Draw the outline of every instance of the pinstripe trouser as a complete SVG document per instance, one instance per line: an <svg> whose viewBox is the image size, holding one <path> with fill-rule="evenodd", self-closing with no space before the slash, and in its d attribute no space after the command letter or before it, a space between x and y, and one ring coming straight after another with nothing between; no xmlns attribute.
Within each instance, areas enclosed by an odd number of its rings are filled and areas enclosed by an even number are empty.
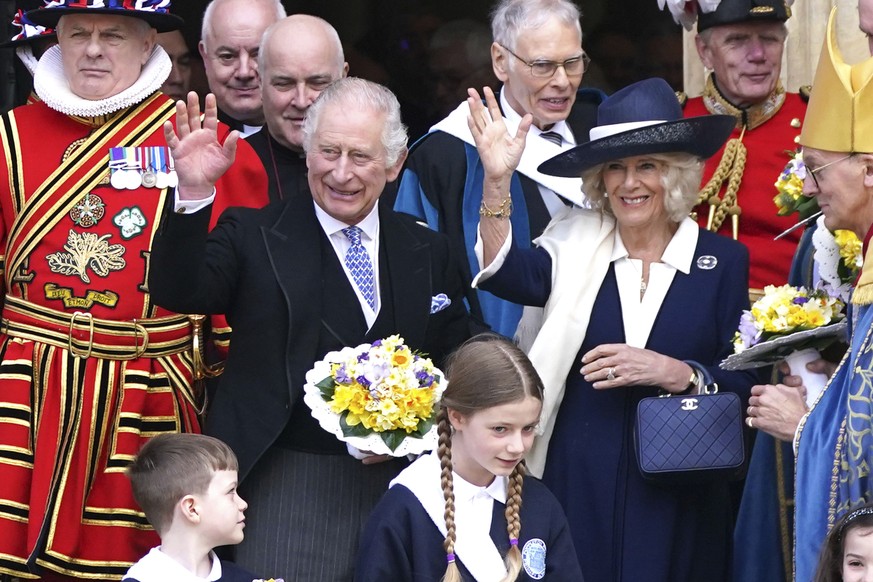
<svg viewBox="0 0 873 582"><path fill-rule="evenodd" d="M370 512L386 490L390 481L406 465L406 461L394 460L374 465L365 465L348 455L320 455L272 447L256 465L240 487L241 496L250 504L246 514L245 540L236 548L236 563L265 578L284 578L286 582L351 582L360 534Z"/></svg>

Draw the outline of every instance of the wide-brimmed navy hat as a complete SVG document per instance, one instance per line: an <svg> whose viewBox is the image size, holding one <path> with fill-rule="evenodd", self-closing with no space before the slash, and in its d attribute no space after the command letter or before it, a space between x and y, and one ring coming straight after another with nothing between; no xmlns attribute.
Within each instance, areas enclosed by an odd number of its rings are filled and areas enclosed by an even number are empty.
<svg viewBox="0 0 873 582"><path fill-rule="evenodd" d="M159 32L166 32L180 28L185 22L179 17L170 13L169 9L171 4L170 0L51 0L43 7L27 12L26 17L36 24L49 27L56 28L58 22L62 16L76 13L99 14L105 14L134 17L145 21Z"/></svg>
<svg viewBox="0 0 873 582"><path fill-rule="evenodd" d="M564 177L578 177L582 171L602 163L627 157L660 153L685 152L706 159L717 152L729 137L736 123L735 117L728 115L708 115L685 118L673 89L662 78L650 78L630 85L607 97L598 107L597 126L591 129L589 142L581 144L542 163L538 169L541 173Z"/></svg>

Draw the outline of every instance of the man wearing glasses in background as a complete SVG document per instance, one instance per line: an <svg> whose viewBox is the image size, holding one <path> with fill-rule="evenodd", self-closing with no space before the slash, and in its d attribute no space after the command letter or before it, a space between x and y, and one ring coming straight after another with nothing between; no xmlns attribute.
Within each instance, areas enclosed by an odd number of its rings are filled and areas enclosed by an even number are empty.
<svg viewBox="0 0 873 582"><path fill-rule="evenodd" d="M524 155L511 184L511 204L498 208L486 208L482 203L482 185L484 173L467 125L468 108L465 102L432 128L431 132L413 146L398 191L395 210L416 216L433 229L447 233L461 263L468 285L478 268L474 247L480 214L511 217L515 240L524 247L541 234L551 217L570 204L582 204L581 180L545 176L536 171L539 164L559 153L589 139L588 131L595 123L597 105L604 97L599 91L578 90L589 59L583 50L579 10L570 0L500 0L491 14L492 31L491 60L495 75L503 84L500 94L500 106L511 134L526 113L534 117ZM470 290L467 297L472 316L498 332L511 337L516 331L523 307L499 299L484 291Z"/></svg>

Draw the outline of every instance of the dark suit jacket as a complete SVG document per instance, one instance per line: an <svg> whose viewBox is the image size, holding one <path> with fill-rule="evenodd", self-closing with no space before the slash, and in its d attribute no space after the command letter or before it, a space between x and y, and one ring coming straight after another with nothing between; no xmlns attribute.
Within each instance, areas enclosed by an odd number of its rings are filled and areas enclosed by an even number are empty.
<svg viewBox="0 0 873 582"><path fill-rule="evenodd" d="M149 280L150 290L157 303L183 313L225 313L234 333L227 364L211 407L206 432L227 442L239 457L241 479L284 430L296 401L300 401L305 374L326 352L399 333L410 347L428 353L438 362L469 335L468 317L462 301L463 293L459 267L450 258L447 239L380 204L380 314L369 332L353 289L315 215L312 200L290 199L259 210L235 208L225 213L214 230L207 236L208 210L186 216L170 212L154 241ZM444 292L452 301L448 308L431 315L431 297Z"/></svg>

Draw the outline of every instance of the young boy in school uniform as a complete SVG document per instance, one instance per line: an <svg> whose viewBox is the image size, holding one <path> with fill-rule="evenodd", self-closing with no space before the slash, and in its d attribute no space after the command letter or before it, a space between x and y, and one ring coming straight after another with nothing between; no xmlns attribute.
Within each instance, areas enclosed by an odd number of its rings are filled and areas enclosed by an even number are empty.
<svg viewBox="0 0 873 582"><path fill-rule="evenodd" d="M232 450L220 440L201 434L163 434L155 437L145 444L127 471L135 498L161 539L161 543L131 567L122 580L128 582L259 582L253 574L230 562L219 560L213 550L217 546L237 544L243 540L245 523L244 512L248 505L237 493L238 461Z"/></svg>

